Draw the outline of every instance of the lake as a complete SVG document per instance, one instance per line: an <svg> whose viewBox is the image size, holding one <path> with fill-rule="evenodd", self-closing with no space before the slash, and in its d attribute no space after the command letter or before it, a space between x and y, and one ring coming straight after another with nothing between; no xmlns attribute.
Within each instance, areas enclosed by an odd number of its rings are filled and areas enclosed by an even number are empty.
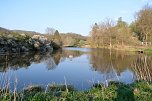
<svg viewBox="0 0 152 101"><path fill-rule="evenodd" d="M20 90L29 85L40 85L46 87L46 85L51 84L65 84L65 82L70 85L72 85L78 90L86 90L93 86L93 84L98 83L103 83L106 87L110 81L118 81L123 83L128 84L132 83L137 80L142 80L151 81L152 79L152 55L148 54L138 54L140 53L122 51L103 49L80 48L62 48L64 49L51 53L34 53L16 54L8 56L2 55L0 55L0 88L4 87L8 85L13 89L15 84L17 88L17 90Z"/></svg>

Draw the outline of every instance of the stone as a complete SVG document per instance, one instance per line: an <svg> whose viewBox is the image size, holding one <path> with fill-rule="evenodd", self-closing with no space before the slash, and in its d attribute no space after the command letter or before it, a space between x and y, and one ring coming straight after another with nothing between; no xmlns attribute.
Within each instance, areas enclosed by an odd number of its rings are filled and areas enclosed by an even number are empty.
<svg viewBox="0 0 152 101"><path fill-rule="evenodd" d="M30 50L28 49L24 46L21 47L21 52L28 52Z"/></svg>
<svg viewBox="0 0 152 101"><path fill-rule="evenodd" d="M40 46L40 44L41 43L38 42L34 43L34 47L37 48L41 47Z"/></svg>
<svg viewBox="0 0 152 101"><path fill-rule="evenodd" d="M6 51L3 49L4 48L0 49L0 53L4 53Z"/></svg>
<svg viewBox="0 0 152 101"><path fill-rule="evenodd" d="M53 50L53 46L52 48L50 44L46 44L46 50L50 52L54 51Z"/></svg>
<svg viewBox="0 0 152 101"><path fill-rule="evenodd" d="M13 48L10 50L14 53L17 53L17 49Z"/></svg>
<svg viewBox="0 0 152 101"><path fill-rule="evenodd" d="M1 40L0 44L5 45L7 43L3 40Z"/></svg>
<svg viewBox="0 0 152 101"><path fill-rule="evenodd" d="M27 36L23 33L22 32L21 36L25 37Z"/></svg>
<svg viewBox="0 0 152 101"><path fill-rule="evenodd" d="M40 35L34 35L33 34L32 39L39 39Z"/></svg>
<svg viewBox="0 0 152 101"><path fill-rule="evenodd" d="M33 35L33 37L29 38L27 38L19 39L15 37L11 37L11 34L9 38L5 37L0 37L0 43L1 49L0 47L0 52L10 52L14 53L21 52L36 51L48 52L52 52L53 50L52 44L53 46L53 44L47 40L47 38L41 35ZM20 35L20 36L25 37L27 36L23 33L21 34Z"/></svg>

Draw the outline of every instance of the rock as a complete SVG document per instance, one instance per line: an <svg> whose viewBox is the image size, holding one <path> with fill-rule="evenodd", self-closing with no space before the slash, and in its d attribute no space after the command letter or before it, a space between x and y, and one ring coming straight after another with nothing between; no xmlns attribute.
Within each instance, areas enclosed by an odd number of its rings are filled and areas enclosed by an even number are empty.
<svg viewBox="0 0 152 101"><path fill-rule="evenodd" d="M4 48L0 49L0 53L4 53L6 51L3 49Z"/></svg>
<svg viewBox="0 0 152 101"><path fill-rule="evenodd" d="M53 52L53 48L50 44L46 44L46 50L50 52Z"/></svg>
<svg viewBox="0 0 152 101"><path fill-rule="evenodd" d="M32 39L37 39L38 40L40 36L41 35L34 35L33 34Z"/></svg>
<svg viewBox="0 0 152 101"><path fill-rule="evenodd" d="M44 52L48 52L46 51L51 52L53 51L53 47L52 47L50 42L48 42L46 37L39 35L35 35L32 37L32 41L34 44L34 48L35 48L40 51ZM31 44L31 41L30 42Z"/></svg>
<svg viewBox="0 0 152 101"><path fill-rule="evenodd" d="M47 47L44 46L40 47L39 51L40 50L42 52L46 52L46 48Z"/></svg>
<svg viewBox="0 0 152 101"><path fill-rule="evenodd" d="M10 50L14 53L17 53L17 49L13 48Z"/></svg>
<svg viewBox="0 0 152 101"><path fill-rule="evenodd" d="M13 43L12 42L12 39L8 39L7 42L9 44Z"/></svg>
<svg viewBox="0 0 152 101"><path fill-rule="evenodd" d="M38 48L40 44L38 43L40 42L36 42L34 45L35 48Z"/></svg>
<svg viewBox="0 0 152 101"><path fill-rule="evenodd" d="M1 45L5 45L7 43L2 39L0 43Z"/></svg>
<svg viewBox="0 0 152 101"><path fill-rule="evenodd" d="M13 38L13 36L14 35L10 34L6 37L11 38Z"/></svg>
<svg viewBox="0 0 152 101"><path fill-rule="evenodd" d="M5 37L0 37L0 52L10 52L14 53L21 52L36 51L47 52L52 52L53 50L52 43L48 41L46 37L39 35L32 35L34 36L30 38L23 33L23 34L16 36L18 37L12 37L10 34L9 38ZM29 38L26 38L27 37Z"/></svg>
<svg viewBox="0 0 152 101"><path fill-rule="evenodd" d="M45 44L45 43L47 40L48 39L43 36L39 38L40 43Z"/></svg>
<svg viewBox="0 0 152 101"><path fill-rule="evenodd" d="M31 37L28 41L28 44L33 45L33 43L34 39L33 41Z"/></svg>
<svg viewBox="0 0 152 101"><path fill-rule="evenodd" d="M45 44L45 43L47 40L47 38L43 36L39 35L33 35L32 39L36 40L43 44Z"/></svg>
<svg viewBox="0 0 152 101"><path fill-rule="evenodd" d="M23 33L22 32L21 36L25 37L27 36Z"/></svg>
<svg viewBox="0 0 152 101"><path fill-rule="evenodd" d="M30 50L28 49L24 46L21 47L21 52L28 52Z"/></svg>

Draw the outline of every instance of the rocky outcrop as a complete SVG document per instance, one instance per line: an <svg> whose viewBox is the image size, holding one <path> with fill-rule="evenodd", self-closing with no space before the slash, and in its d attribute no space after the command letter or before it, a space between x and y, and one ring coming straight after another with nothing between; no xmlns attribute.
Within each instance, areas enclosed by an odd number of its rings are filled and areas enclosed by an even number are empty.
<svg viewBox="0 0 152 101"><path fill-rule="evenodd" d="M6 36L1 36L0 39L0 53L15 53L26 52L33 51L48 52L52 52L53 50L52 43L47 40L47 38L41 35L33 35L33 37L30 37L24 34L21 34L13 35L10 34Z"/></svg>
<svg viewBox="0 0 152 101"><path fill-rule="evenodd" d="M53 49L52 44L48 41L46 37L39 35L35 35L29 40L30 42L30 44L34 46L34 50L35 49L38 51L44 52L49 51L50 52L51 51L52 53Z"/></svg>

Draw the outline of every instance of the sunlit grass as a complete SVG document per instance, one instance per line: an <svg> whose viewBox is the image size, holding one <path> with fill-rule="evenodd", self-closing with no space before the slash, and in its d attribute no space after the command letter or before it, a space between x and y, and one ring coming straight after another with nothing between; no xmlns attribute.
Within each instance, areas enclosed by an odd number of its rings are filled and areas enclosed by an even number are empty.
<svg viewBox="0 0 152 101"><path fill-rule="evenodd" d="M26 101L152 101L152 97L151 99L152 93L152 83L150 83L143 81L139 81L132 84L126 85L122 83L116 82L110 82L108 87L106 87L102 84L95 84L93 87L86 91L79 91L75 90L72 86L68 85L67 84L68 93L65 85L49 85L47 91L46 90L46 89L40 86L29 86L25 89L17 93L16 92L16 96L15 100L14 99L13 93L7 93L0 96L0 100L3 101L10 101L12 100L17 101L21 101L19 100Z"/></svg>

